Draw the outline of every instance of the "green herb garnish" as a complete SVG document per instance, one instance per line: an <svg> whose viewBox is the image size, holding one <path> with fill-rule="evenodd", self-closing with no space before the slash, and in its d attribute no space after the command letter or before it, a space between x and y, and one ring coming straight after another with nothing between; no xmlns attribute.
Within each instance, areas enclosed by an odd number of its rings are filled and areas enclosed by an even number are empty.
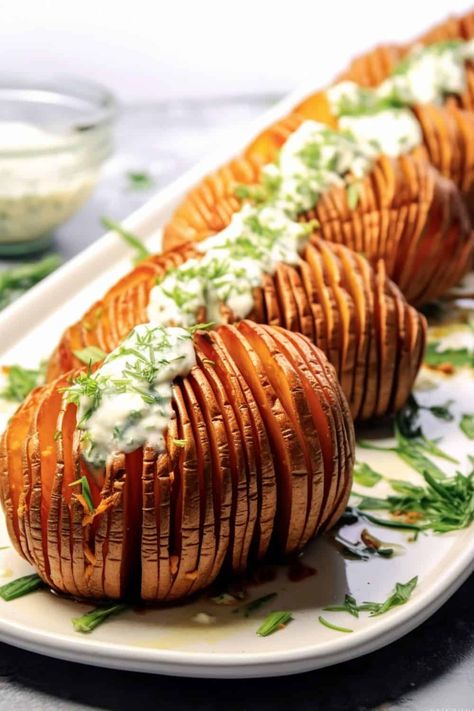
<svg viewBox="0 0 474 711"><path fill-rule="evenodd" d="M3 390L0 392L0 396L7 400L18 402L22 402L31 391L43 382L44 378L44 366L37 369L28 369L18 365L11 365L6 371L7 383Z"/></svg>
<svg viewBox="0 0 474 711"><path fill-rule="evenodd" d="M287 611L276 611L271 613L270 613L257 630L256 635L263 637L268 636L279 630L283 629L293 618L292 614Z"/></svg>
<svg viewBox="0 0 474 711"><path fill-rule="evenodd" d="M394 592L383 602L365 601L359 605L352 596L346 594L344 604L329 606L323 609L329 611L336 611L347 612L353 616L358 617L360 611L369 611L371 617L383 614L395 607L405 604L410 598L418 582L418 577L416 576L405 583L396 582Z"/></svg>
<svg viewBox="0 0 474 711"><path fill-rule="evenodd" d="M186 444L186 440L184 439L179 439L175 438L174 437L173 442L177 447L184 448Z"/></svg>
<svg viewBox="0 0 474 711"><path fill-rule="evenodd" d="M139 237L129 231L124 229L120 224L106 217L102 217L101 221L104 227L109 230L114 231L131 247L135 250L135 256L133 260L135 264L136 264L148 258L151 253L144 245Z"/></svg>
<svg viewBox="0 0 474 711"><path fill-rule="evenodd" d="M328 606L323 608L324 611L343 611L357 618L359 617L359 610L355 598L349 594L345 594L344 603L340 605L336 605Z"/></svg>
<svg viewBox="0 0 474 711"><path fill-rule="evenodd" d="M56 254L51 254L38 261L25 264L5 270L0 272L0 309L4 308L60 266L62 260L60 256Z"/></svg>
<svg viewBox="0 0 474 711"><path fill-rule="evenodd" d="M346 191L347 203L350 210L354 210L358 205L361 194L361 184L358 182L350 182L346 187Z"/></svg>
<svg viewBox="0 0 474 711"><path fill-rule="evenodd" d="M92 345L80 350L76 350L73 352L75 357L85 364L93 365L101 361L105 358L107 354L100 348L96 346Z"/></svg>
<svg viewBox="0 0 474 711"><path fill-rule="evenodd" d="M440 342L438 341L434 341L429 343L428 343L425 354L425 361L428 365L435 366L445 364L449 364L455 367L474 367L474 351L468 348L439 350Z"/></svg>
<svg viewBox="0 0 474 711"><path fill-rule="evenodd" d="M474 439L474 414L463 414L460 423L460 428L469 439Z"/></svg>
<svg viewBox="0 0 474 711"><path fill-rule="evenodd" d="M383 478L382 475L373 469L367 464L363 462L356 462L353 472L354 479L359 485L367 487L373 487Z"/></svg>
<svg viewBox="0 0 474 711"><path fill-rule="evenodd" d="M137 172L129 171L127 174L127 178L129 182L129 188L136 190L145 190L149 189L153 186L155 182L153 178L149 173L145 172Z"/></svg>
<svg viewBox="0 0 474 711"><path fill-rule="evenodd" d="M321 616L319 616L318 619L321 624L329 629L345 633L351 633L355 630L349 628L341 627L333 624Z"/></svg>
<svg viewBox="0 0 474 711"><path fill-rule="evenodd" d="M94 507L91 493L89 483L86 476L81 477L68 485L71 487L76 486L81 486L81 493L89 509L90 514L94 512Z"/></svg>
<svg viewBox="0 0 474 711"><path fill-rule="evenodd" d="M38 574L30 574L16 579L0 587L0 597L6 601L10 601L35 591L46 586Z"/></svg>
<svg viewBox="0 0 474 711"><path fill-rule="evenodd" d="M89 633L104 622L111 616L118 614L127 610L127 606L124 604L114 603L107 606L101 606L93 609L81 616L73 619L72 621L75 631L83 633Z"/></svg>
<svg viewBox="0 0 474 711"><path fill-rule="evenodd" d="M277 593L273 592L255 599L246 604L234 612L242 611L245 618L249 617L253 612L260 609L264 605L273 600L277 597Z"/></svg>

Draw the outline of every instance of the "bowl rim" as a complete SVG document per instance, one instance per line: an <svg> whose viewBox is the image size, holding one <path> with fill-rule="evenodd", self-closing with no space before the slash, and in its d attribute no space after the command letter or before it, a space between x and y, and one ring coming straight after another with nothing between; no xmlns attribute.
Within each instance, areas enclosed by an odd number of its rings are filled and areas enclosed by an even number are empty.
<svg viewBox="0 0 474 711"><path fill-rule="evenodd" d="M118 113L118 101L112 91L100 83L78 75L62 74L43 74L39 72L29 73L0 72L0 101L10 91L13 96L22 92L28 92L32 94L41 94L60 97L76 96L74 89L84 93L89 93L86 97L90 104L90 116L69 133L56 135L59 140L55 142L56 137L52 134L51 145L38 147L30 146L0 149L0 158L28 158L65 153L84 149L85 145L84 137L91 136L95 132L111 126Z"/></svg>

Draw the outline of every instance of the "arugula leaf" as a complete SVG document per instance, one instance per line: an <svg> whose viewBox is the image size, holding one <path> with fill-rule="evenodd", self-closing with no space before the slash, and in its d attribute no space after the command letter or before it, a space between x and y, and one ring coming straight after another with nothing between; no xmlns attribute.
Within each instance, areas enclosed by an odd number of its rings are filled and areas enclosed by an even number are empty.
<svg viewBox="0 0 474 711"><path fill-rule="evenodd" d="M474 414L463 414L460 423L460 428L469 439L474 439Z"/></svg>
<svg viewBox="0 0 474 711"><path fill-rule="evenodd" d="M126 230L118 223L106 217L102 217L101 221L104 227L110 231L114 231L130 246L135 250L135 255L133 262L136 264L148 258L151 253L142 242L139 237Z"/></svg>
<svg viewBox="0 0 474 711"><path fill-rule="evenodd" d="M107 620L110 616L115 615L127 610L127 606L125 604L113 603L106 606L101 606L93 609L81 616L73 619L72 621L75 631L83 633L90 633L97 627Z"/></svg>
<svg viewBox="0 0 474 711"><path fill-rule="evenodd" d="M61 263L61 257L57 254L51 254L38 261L23 264L0 272L0 309L2 309L11 303L17 298L55 270Z"/></svg>
<svg viewBox="0 0 474 711"><path fill-rule="evenodd" d="M7 400L17 402L22 402L31 391L43 382L44 378L44 365L37 369L28 369L18 365L12 365L6 369L7 383L3 390L0 392L0 396Z"/></svg>
<svg viewBox="0 0 474 711"><path fill-rule="evenodd" d="M367 464L363 462L356 462L353 472L354 480L362 486L368 487L372 487L376 484L383 478L382 475L373 469Z"/></svg>
<svg viewBox="0 0 474 711"><path fill-rule="evenodd" d="M263 637L268 636L273 633L286 627L289 622L292 621L293 617L291 613L287 611L276 611L269 614L257 630L256 635Z"/></svg>
<svg viewBox="0 0 474 711"><path fill-rule="evenodd" d="M76 358L78 358L82 362L89 365L93 365L101 361L105 358L107 354L103 350L96 346L92 345L80 350L76 350L73 352Z"/></svg>
<svg viewBox="0 0 474 711"><path fill-rule="evenodd" d="M10 601L18 598L35 591L46 586L38 574L30 574L16 579L0 587L0 597L6 601Z"/></svg>

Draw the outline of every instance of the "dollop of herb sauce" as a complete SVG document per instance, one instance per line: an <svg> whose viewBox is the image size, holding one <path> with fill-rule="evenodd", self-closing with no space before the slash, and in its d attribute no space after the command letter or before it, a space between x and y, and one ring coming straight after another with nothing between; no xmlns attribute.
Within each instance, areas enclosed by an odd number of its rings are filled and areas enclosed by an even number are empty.
<svg viewBox="0 0 474 711"><path fill-rule="evenodd" d="M77 427L83 432L84 456L91 463L97 466L103 465L109 455L115 452L131 452L146 444L160 452L164 445L164 434L173 415L172 404L172 381L178 376L185 376L195 364L195 352L190 331L177 327L167 327L151 324L142 324L135 327L121 345L106 357L102 365L94 372L81 373L64 393L65 401L77 404Z"/></svg>

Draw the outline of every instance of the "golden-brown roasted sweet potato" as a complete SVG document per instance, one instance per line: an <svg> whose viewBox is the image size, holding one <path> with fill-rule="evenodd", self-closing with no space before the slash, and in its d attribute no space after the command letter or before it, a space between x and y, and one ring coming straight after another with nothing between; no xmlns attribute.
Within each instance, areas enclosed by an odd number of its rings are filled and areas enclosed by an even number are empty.
<svg viewBox="0 0 474 711"><path fill-rule="evenodd" d="M273 275L266 274L262 287L254 290L254 307L248 318L258 323L280 326L308 337L325 353L335 368L354 417L364 419L394 411L395 407L400 407L410 392L424 348L424 318L406 303L397 288L387 277L387 267L381 258L372 269L360 252L363 244L354 244L354 253L342 245L332 244L314 236L304 250L297 266L280 264ZM81 365L74 352L95 344L108 353L127 336L132 326L148 321L146 309L150 292L157 276L161 277L171 258L170 252L158 257L153 257L137 267L88 311L84 318L66 330L49 363L48 380L54 379L63 373ZM410 251L409 245L401 242L403 260L392 265L392 270L401 272L400 279L404 279L409 266L414 284L405 285L417 297L417 289L430 292L433 273L426 264L419 264ZM199 258L200 253L191 246L178 248L175 261L183 260L184 255ZM120 306L126 299L132 317L119 320ZM409 319L418 334L413 340L404 326ZM410 360L400 370L397 363L408 351ZM384 391L378 389L378 372L384 371ZM391 338L389 354L384 350L383 343ZM233 313L226 311L226 320L234 321ZM442 281L444 275L435 271L437 280ZM409 221L411 214L404 208L405 219ZM403 202L404 194L393 197ZM445 264L446 280L451 277ZM384 256L383 245L376 248ZM416 220L410 229L415 232ZM91 312L95 320L91 326Z"/></svg>
<svg viewBox="0 0 474 711"><path fill-rule="evenodd" d="M348 68L337 77L336 81L353 81L361 86L370 87L375 87L388 78L396 66L414 46L421 44L427 46L431 44L443 41L456 39L469 40L474 37L474 11L471 11L460 17L452 17L436 26L413 41L403 45L380 45L352 60ZM474 110L474 65L469 61L466 66L466 91L460 96L450 96L447 101L467 110Z"/></svg>
<svg viewBox="0 0 474 711"><path fill-rule="evenodd" d="M76 405L64 402L62 391L78 371L73 371L33 392L13 417L3 437L0 449L1 496L11 538L19 553L33 565L50 588L82 598L119 599L130 597L161 601L181 599L209 585L223 569L239 573L264 556L270 545L285 554L297 551L321 529L332 524L341 513L349 495L354 454L354 435L349 410L333 370L321 351L304 336L243 320L238 326L224 325L212 332L198 331L193 338L198 361L185 378L174 379L172 400L173 416L165 433L164 451L157 452L147 447L128 454L111 455L104 468L86 466L80 432L76 427ZM69 486L81 476L86 477L92 497L93 511L80 489Z"/></svg>

